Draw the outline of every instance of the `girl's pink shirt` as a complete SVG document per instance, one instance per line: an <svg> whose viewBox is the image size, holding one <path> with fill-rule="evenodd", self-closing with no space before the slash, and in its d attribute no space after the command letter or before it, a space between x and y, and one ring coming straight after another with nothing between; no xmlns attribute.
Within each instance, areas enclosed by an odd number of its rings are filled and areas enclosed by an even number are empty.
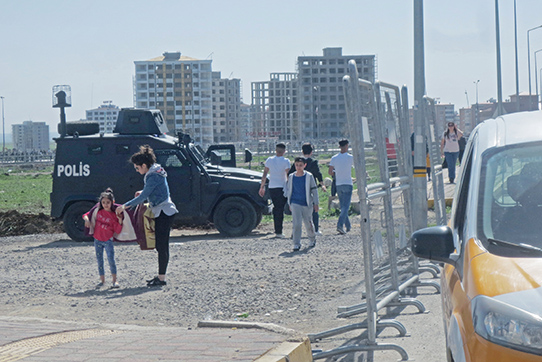
<svg viewBox="0 0 542 362"><path fill-rule="evenodd" d="M115 212L111 211L107 211L104 209L102 209L97 212L93 237L100 241L106 241L110 240L113 236L113 234L118 234L122 231L122 226L119 222ZM89 210L89 212L85 214L90 220L91 215Z"/></svg>

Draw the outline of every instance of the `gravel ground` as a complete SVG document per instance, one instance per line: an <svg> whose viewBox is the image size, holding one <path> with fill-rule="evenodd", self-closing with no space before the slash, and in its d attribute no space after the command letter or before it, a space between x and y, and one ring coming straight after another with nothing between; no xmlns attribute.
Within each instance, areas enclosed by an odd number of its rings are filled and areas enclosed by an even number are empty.
<svg viewBox="0 0 542 362"><path fill-rule="evenodd" d="M237 320L273 323L305 333L313 333L364 320L338 320L335 316L338 305L351 305L361 302L363 271L359 231L355 227L346 235L338 235L335 231L336 220L321 220L323 236L318 237L316 248L306 249L309 240L303 239L301 252L291 253L292 243L291 239L274 239L271 224L262 224L249 236L241 238L224 238L215 231L189 230L173 231L171 239L167 286L159 288L148 288L144 282L157 274L157 256L155 251L141 251L135 243L115 243L115 249L120 289L109 289L110 281L106 260L106 287L95 289L98 279L93 243L74 243L64 234L43 234L1 238L0 271L2 284L0 296L0 315L33 317L87 322L196 327L198 320ZM427 348L436 359L417 358L417 360L442 360L444 355L439 296L433 290L425 288L427 300L439 314L428 323L415 309L406 308L420 332L427 333L432 342ZM315 344L313 348L328 349L348 342L362 332L358 332ZM394 339L392 332L385 342L411 345L411 349L426 350L425 344L421 346L406 338ZM398 354L387 351L390 360L397 360ZM285 235L291 235L291 225L285 225ZM359 217L353 216L354 225L359 225ZM349 360L363 360L352 355ZM410 335L419 333L409 330Z"/></svg>

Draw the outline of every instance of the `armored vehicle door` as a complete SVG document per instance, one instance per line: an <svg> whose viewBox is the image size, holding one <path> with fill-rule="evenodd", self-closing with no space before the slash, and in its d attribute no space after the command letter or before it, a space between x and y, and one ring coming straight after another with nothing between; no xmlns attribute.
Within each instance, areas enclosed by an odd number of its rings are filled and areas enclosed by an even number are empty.
<svg viewBox="0 0 542 362"><path fill-rule="evenodd" d="M197 217L201 213L199 173L195 164L184 155L180 150L170 149L164 149L162 150L155 150L155 154L157 158L157 162L165 169L168 175L167 179L172 200L178 208L180 217L185 218Z"/></svg>

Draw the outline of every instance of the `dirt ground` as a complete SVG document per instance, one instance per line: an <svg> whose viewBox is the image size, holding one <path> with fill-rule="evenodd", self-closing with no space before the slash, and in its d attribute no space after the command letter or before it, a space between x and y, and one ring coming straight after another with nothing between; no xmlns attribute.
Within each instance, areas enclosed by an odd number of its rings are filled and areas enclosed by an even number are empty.
<svg viewBox="0 0 542 362"><path fill-rule="evenodd" d="M62 233L1 237L0 271L2 287L0 295L0 315L31 317L86 322L131 324L140 325L196 327L200 320L234 320L271 323L296 330L304 335L363 321L364 315L348 318L337 318L337 307L361 303L364 282L358 216L353 216L353 230L345 235L338 235L335 230L336 220L323 220L320 227L324 235L319 237L315 248L307 249L308 239L303 239L301 252L291 253L292 239L275 239L271 224L263 224L246 237L224 238L216 230L188 229L172 231L167 286L155 289L146 287L145 280L154 277L157 267L155 251L141 251L134 243L115 243L115 255L121 289L96 288L98 277L93 244L72 242ZM393 343L405 348L411 358L421 361L444 361L444 341L440 310L440 296L431 288L420 288L416 298L425 303L429 313L420 313L413 307L381 311L381 318L395 318L406 326L408 335L399 338L394 330L383 331L378 343ZM366 336L362 329L312 343L314 349L326 350L363 341ZM349 353L326 361L364 361L363 353ZM377 352L377 361L397 361L399 357L397 352ZM285 235L291 235L291 225L285 225ZM109 284L108 268L106 260L106 276ZM21 226L34 221L27 219Z"/></svg>

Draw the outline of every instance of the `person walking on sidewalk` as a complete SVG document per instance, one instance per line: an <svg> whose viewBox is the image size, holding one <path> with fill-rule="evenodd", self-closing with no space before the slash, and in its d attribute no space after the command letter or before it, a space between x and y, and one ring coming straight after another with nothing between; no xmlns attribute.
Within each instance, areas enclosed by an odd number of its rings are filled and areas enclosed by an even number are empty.
<svg viewBox="0 0 542 362"><path fill-rule="evenodd" d="M310 172L305 171L306 165L306 160L302 157L296 157L294 161L294 165L296 172L290 174L284 190L284 194L288 201L288 204L292 214L293 224L293 252L300 251L301 244L302 224L304 224L310 241L309 248L316 246L316 236L313 221L313 211L318 212L319 202L318 191L314 177Z"/></svg>
<svg viewBox="0 0 542 362"><path fill-rule="evenodd" d="M326 186L323 183L323 177L318 164L318 161L312 158L313 152L313 147L310 143L306 143L302 145L302 151L305 162L305 170L313 175L318 187L322 187L323 192L327 192ZM319 215L318 211L314 211L312 216L313 220L314 227L316 235L322 235L321 231L319 231ZM290 169L289 174L296 172L295 162Z"/></svg>
<svg viewBox="0 0 542 362"><path fill-rule="evenodd" d="M153 287L166 285L166 273L169 261L169 242L170 232L173 216L178 211L171 199L167 179L167 173L158 162L152 148L148 145L140 146L140 151L132 155L130 161L134 165L135 171L144 176L144 189L135 193L135 198L127 202L116 209L117 214L129 208L142 203L148 200L151 210L155 217L155 230L156 250L158 253L158 275L152 279L147 280L147 286Z"/></svg>
<svg viewBox="0 0 542 362"><path fill-rule="evenodd" d="M82 216L85 222L85 227L90 229L90 232L94 238L95 253L98 265L98 269L100 278L100 282L96 288L102 287L105 283L104 261L103 254L105 249L112 277L112 288L118 288L117 275L117 270L114 253L113 238L114 234L120 234L123 222L123 214L116 214L114 210L114 198L113 191L108 187L100 196L98 206L89 211Z"/></svg>
<svg viewBox="0 0 542 362"><path fill-rule="evenodd" d="M269 157L265 162L265 166L259 191L259 195L263 197L265 193L265 183L269 174L269 183L268 187L273 205L273 215L275 236L279 238L285 238L283 231L284 208L287 200L284 196L284 189L287 179L288 172L290 168L290 161L284 157L286 146L283 142L276 145L276 156Z"/></svg>
<svg viewBox="0 0 542 362"><path fill-rule="evenodd" d="M353 184L351 174L351 170L353 166L353 156L348 153L349 145L348 139L344 139L339 142L340 152L331 158L328 171L330 175L335 177L337 194L339 199L340 207L340 214L337 225L337 231L340 234L344 234L351 230L351 224L348 216L351 200L353 188Z"/></svg>
<svg viewBox="0 0 542 362"><path fill-rule="evenodd" d="M442 138L440 147L441 153L445 158L447 164L449 180L450 183L453 184L455 180L456 163L458 158L460 149L459 140L463 135L462 131L457 128L453 122L449 122L447 130L444 133Z"/></svg>

